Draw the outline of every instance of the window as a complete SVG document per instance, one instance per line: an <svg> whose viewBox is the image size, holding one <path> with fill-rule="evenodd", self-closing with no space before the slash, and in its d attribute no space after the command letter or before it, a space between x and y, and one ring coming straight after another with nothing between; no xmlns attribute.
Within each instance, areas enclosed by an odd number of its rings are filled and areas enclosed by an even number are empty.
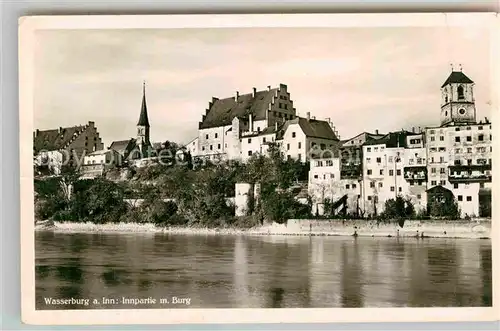
<svg viewBox="0 0 500 331"><path fill-rule="evenodd" d="M221 149L221 144L218 144L218 149Z"/></svg>
<svg viewBox="0 0 500 331"><path fill-rule="evenodd" d="M439 152L446 152L446 148L444 147L440 147L439 150Z"/></svg>
<svg viewBox="0 0 500 331"><path fill-rule="evenodd" d="M287 144L287 150L290 150L290 144Z"/></svg>
<svg viewBox="0 0 500 331"><path fill-rule="evenodd" d="M376 159L377 163L381 163L381 157L377 157Z"/></svg>
<svg viewBox="0 0 500 331"><path fill-rule="evenodd" d="M483 126L478 126L478 130L483 130Z"/></svg>
<svg viewBox="0 0 500 331"><path fill-rule="evenodd" d="M433 130L430 130L431 135L432 134L436 133L435 132L434 128Z"/></svg>
<svg viewBox="0 0 500 331"><path fill-rule="evenodd" d="M480 188L484 188L485 187L484 183L480 183Z"/></svg>
<svg viewBox="0 0 500 331"><path fill-rule="evenodd" d="M394 192L395 191L395 187L393 186L391 186L390 189L391 192Z"/></svg>
<svg viewBox="0 0 500 331"><path fill-rule="evenodd" d="M461 128L457 127L456 126L455 131L460 131L460 129Z"/></svg>
<svg viewBox="0 0 500 331"><path fill-rule="evenodd" d="M446 180L441 180L440 183L442 185L446 185Z"/></svg>
<svg viewBox="0 0 500 331"><path fill-rule="evenodd" d="M218 138L218 133L215 133L215 138Z"/></svg>
<svg viewBox="0 0 500 331"><path fill-rule="evenodd" d="M314 178L317 179L318 179L318 175L314 175Z"/></svg>
<svg viewBox="0 0 500 331"><path fill-rule="evenodd" d="M351 187L349 186L351 185L347 184L345 185L346 189L349 189Z"/></svg>
<svg viewBox="0 0 500 331"><path fill-rule="evenodd" d="M437 183L434 179L432 182L431 180L431 185L435 186L436 184L437 186Z"/></svg>
<svg viewBox="0 0 500 331"><path fill-rule="evenodd" d="M440 174L445 174L446 169L444 168L440 168Z"/></svg>
<svg viewBox="0 0 500 331"><path fill-rule="evenodd" d="M334 174L330 174L330 178L334 179L333 178L335 177ZM300 154L299 153L299 155L300 155Z"/></svg>
<svg viewBox="0 0 500 331"><path fill-rule="evenodd" d="M459 101L460 100L464 99L464 91L463 86L460 85L457 89L458 97Z"/></svg>
<svg viewBox="0 0 500 331"><path fill-rule="evenodd" d="M421 194L417 194L417 199L421 199Z"/></svg>
<svg viewBox="0 0 500 331"><path fill-rule="evenodd" d="M213 145L211 145L209 146L210 150L213 150Z"/></svg>
<svg viewBox="0 0 500 331"><path fill-rule="evenodd" d="M248 156L252 156L252 151L248 151Z"/></svg>
<svg viewBox="0 0 500 331"><path fill-rule="evenodd" d="M431 136L430 139L431 141L435 141L435 137L433 136Z"/></svg>
<svg viewBox="0 0 500 331"><path fill-rule="evenodd" d="M296 137L296 133L294 132L292 132L292 138L295 138Z"/></svg>
<svg viewBox="0 0 500 331"><path fill-rule="evenodd" d="M367 149L367 152L371 152L371 148L369 146Z"/></svg>
<svg viewBox="0 0 500 331"><path fill-rule="evenodd" d="M372 200L372 196L368 196L367 198L369 202L370 201Z"/></svg>
<svg viewBox="0 0 500 331"><path fill-rule="evenodd" d="M352 188L355 189L356 188L356 184L352 184Z"/></svg>
<svg viewBox="0 0 500 331"><path fill-rule="evenodd" d="M266 137L263 137L263 143L266 143Z"/></svg>
<svg viewBox="0 0 500 331"><path fill-rule="evenodd" d="M369 163L371 162L371 158L366 158L366 162Z"/></svg>
<svg viewBox="0 0 500 331"><path fill-rule="evenodd" d="M440 136L440 141L444 141L444 136Z"/></svg>
<svg viewBox="0 0 500 331"><path fill-rule="evenodd" d="M207 133L206 135L206 139L209 139L209 135Z"/></svg>
<svg viewBox="0 0 500 331"><path fill-rule="evenodd" d="M372 170L370 169L367 170L367 175L371 175L372 174Z"/></svg>
<svg viewBox="0 0 500 331"><path fill-rule="evenodd" d="M414 164L414 159L412 158L410 159L409 160L409 164L412 165Z"/></svg>
<svg viewBox="0 0 500 331"><path fill-rule="evenodd" d="M468 148L467 149L467 153L472 153L472 148L470 147Z"/></svg>
<svg viewBox="0 0 500 331"><path fill-rule="evenodd" d="M393 157L391 156L390 155L388 160L390 164L391 163L393 162Z"/></svg>
<svg viewBox="0 0 500 331"><path fill-rule="evenodd" d="M460 142L460 137L458 136L455 137L455 142Z"/></svg>
<svg viewBox="0 0 500 331"><path fill-rule="evenodd" d="M458 149L455 149L455 153L461 153L461 149L460 148L456 148Z"/></svg>
<svg viewBox="0 0 500 331"><path fill-rule="evenodd" d="M326 160L326 166L333 166L333 160Z"/></svg>
<svg viewBox="0 0 500 331"><path fill-rule="evenodd" d="M471 130L471 127L470 126L465 129L470 130Z"/></svg>
<svg viewBox="0 0 500 331"><path fill-rule="evenodd" d="M394 176L394 170L389 170L389 174L390 176Z"/></svg>
<svg viewBox="0 0 500 331"><path fill-rule="evenodd" d="M378 151L378 147L374 147L374 152L377 152Z"/></svg>
<svg viewBox="0 0 500 331"><path fill-rule="evenodd" d="M432 167L434 168L431 168L431 173L434 173L432 174L436 173L436 168Z"/></svg>
<svg viewBox="0 0 500 331"><path fill-rule="evenodd" d="M383 169L380 169L380 175L383 175L383 171L384 173Z"/></svg>
<svg viewBox="0 0 500 331"><path fill-rule="evenodd" d="M375 187L375 183L376 182L372 181L370 183L370 188L374 188Z"/></svg>
<svg viewBox="0 0 500 331"><path fill-rule="evenodd" d="M461 160L457 159L455 160L454 161L454 165L461 165Z"/></svg>
<svg viewBox="0 0 500 331"><path fill-rule="evenodd" d="M445 160L443 156L441 156L440 159L440 163L444 163L445 161Z"/></svg>
<svg viewBox="0 0 500 331"><path fill-rule="evenodd" d="M301 142L298 142L298 149L301 149Z"/></svg>
<svg viewBox="0 0 500 331"><path fill-rule="evenodd" d="M467 136L466 139L467 143L468 142L472 141L472 137L471 136Z"/></svg>
<svg viewBox="0 0 500 331"><path fill-rule="evenodd" d="M472 165L472 159L468 159L467 162L468 165Z"/></svg>
<svg viewBox="0 0 500 331"><path fill-rule="evenodd" d="M302 158L300 152L298 155L298 160L301 161L302 161ZM333 173L332 176L331 178L333 178Z"/></svg>
<svg viewBox="0 0 500 331"><path fill-rule="evenodd" d="M397 176L400 176L401 174L401 170L399 169L397 169Z"/></svg>
<svg viewBox="0 0 500 331"><path fill-rule="evenodd" d="M326 149L326 145L324 144L320 144L320 148L321 150L325 150Z"/></svg>
<svg viewBox="0 0 500 331"><path fill-rule="evenodd" d="M467 200L468 202L472 201L472 196L467 196Z"/></svg>
<svg viewBox="0 0 500 331"><path fill-rule="evenodd" d="M381 182L379 182L378 185L379 188L382 188L383 187L383 183Z"/></svg>
<svg viewBox="0 0 500 331"><path fill-rule="evenodd" d="M202 146L202 151L205 151L205 146Z"/></svg>
<svg viewBox="0 0 500 331"><path fill-rule="evenodd" d="M484 141L484 136L485 135L482 134L478 135L478 141Z"/></svg>
<svg viewBox="0 0 500 331"><path fill-rule="evenodd" d="M458 195L457 200L459 201L463 201L463 196L462 195Z"/></svg>
<svg viewBox="0 0 500 331"><path fill-rule="evenodd" d="M398 190L400 192L402 192L402 187L399 187Z"/></svg>
<svg viewBox="0 0 500 331"><path fill-rule="evenodd" d="M457 183L454 184L454 189L458 189L459 188L459 184Z"/></svg>
<svg viewBox="0 0 500 331"><path fill-rule="evenodd" d="M260 132L261 130L260 126L259 128L258 126L257 131Z"/></svg>

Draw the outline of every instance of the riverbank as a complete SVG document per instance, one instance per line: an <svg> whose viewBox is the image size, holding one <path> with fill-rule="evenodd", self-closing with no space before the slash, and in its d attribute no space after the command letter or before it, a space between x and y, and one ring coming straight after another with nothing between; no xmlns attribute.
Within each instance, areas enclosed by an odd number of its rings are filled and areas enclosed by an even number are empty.
<svg viewBox="0 0 500 331"><path fill-rule="evenodd" d="M358 220L304 220L289 220L284 224L275 223L247 229L228 228L178 227L160 227L153 224L125 223L109 223L105 224L58 222L40 222L35 225L35 231L48 231L72 233L165 233L189 235L276 235L299 236L356 236L363 237L404 237L437 238L491 239L491 220L484 220L462 221L463 220L449 221L430 220L422 221L406 221L403 227L395 223L377 223L376 221Z"/></svg>

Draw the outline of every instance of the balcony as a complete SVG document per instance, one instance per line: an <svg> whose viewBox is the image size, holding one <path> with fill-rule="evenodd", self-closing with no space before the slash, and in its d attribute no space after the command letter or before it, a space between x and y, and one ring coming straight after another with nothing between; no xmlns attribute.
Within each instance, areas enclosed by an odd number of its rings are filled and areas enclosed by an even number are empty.
<svg viewBox="0 0 500 331"><path fill-rule="evenodd" d="M484 182L491 182L492 178L491 168L492 170L491 164L485 164L481 165L460 165L450 166L449 169L448 180L449 178L450 183L461 183Z"/></svg>
<svg viewBox="0 0 500 331"><path fill-rule="evenodd" d="M403 172L404 170L404 179L407 180L412 180L423 181L427 180L427 170L426 166L412 166L410 167L404 167Z"/></svg>
<svg viewBox="0 0 500 331"><path fill-rule="evenodd" d="M361 177L362 173L362 166L359 164L342 164L340 168L340 173L341 179L357 179Z"/></svg>

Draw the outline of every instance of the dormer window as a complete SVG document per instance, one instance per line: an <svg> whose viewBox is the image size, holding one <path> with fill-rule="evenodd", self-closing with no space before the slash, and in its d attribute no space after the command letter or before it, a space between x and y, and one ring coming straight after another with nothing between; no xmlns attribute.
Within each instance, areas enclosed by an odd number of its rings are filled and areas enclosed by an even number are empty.
<svg viewBox="0 0 500 331"><path fill-rule="evenodd" d="M458 96L458 100L462 100L465 99L464 96L464 90L463 86L460 85L457 89Z"/></svg>

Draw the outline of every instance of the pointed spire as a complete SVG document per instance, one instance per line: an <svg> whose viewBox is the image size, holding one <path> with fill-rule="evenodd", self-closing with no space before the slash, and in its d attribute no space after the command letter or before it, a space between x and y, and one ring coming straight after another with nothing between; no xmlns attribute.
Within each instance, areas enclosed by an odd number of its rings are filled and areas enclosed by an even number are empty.
<svg viewBox="0 0 500 331"><path fill-rule="evenodd" d="M143 83L143 95L141 108L140 117L137 125L140 126L144 126L148 127L150 126L148 118L146 101L145 90L145 80Z"/></svg>

